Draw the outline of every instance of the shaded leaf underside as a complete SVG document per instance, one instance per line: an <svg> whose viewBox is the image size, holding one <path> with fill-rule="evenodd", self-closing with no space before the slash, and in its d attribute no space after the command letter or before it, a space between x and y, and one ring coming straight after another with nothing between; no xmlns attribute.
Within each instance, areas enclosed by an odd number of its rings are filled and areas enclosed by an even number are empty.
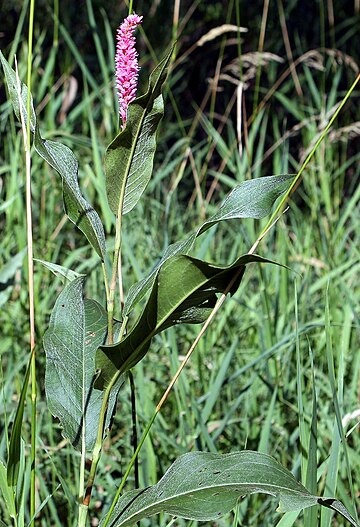
<svg viewBox="0 0 360 527"><path fill-rule="evenodd" d="M95 384L96 388L103 389L110 385L116 378L139 362L146 354L153 336L167 328L179 323L201 323L208 317L217 300L216 293L223 293L234 278L235 282L229 292L234 293L239 285L246 265L253 262L269 262L257 255L245 255L229 266L218 266L184 255L178 255L167 260L157 273L149 299L140 318L124 340L114 345L100 346L96 356L96 367L100 372Z"/></svg>

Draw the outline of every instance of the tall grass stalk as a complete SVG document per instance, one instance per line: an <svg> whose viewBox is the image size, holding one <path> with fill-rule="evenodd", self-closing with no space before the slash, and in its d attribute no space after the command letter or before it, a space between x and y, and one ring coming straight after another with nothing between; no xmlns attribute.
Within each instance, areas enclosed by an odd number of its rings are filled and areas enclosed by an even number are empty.
<svg viewBox="0 0 360 527"><path fill-rule="evenodd" d="M20 111L21 118L25 155L26 179L26 204L27 238L28 284L29 302L30 343L31 365L31 461L30 484L30 527L35 526L36 490L36 410L37 396L36 373L35 334L34 280L33 255L32 201L31 192L31 148L30 125L30 119L25 122L23 111ZM28 96L27 98L27 116L31 115L31 98L32 54L33 40L34 18L35 0L31 0L29 11L28 42L27 73ZM19 104L20 110L22 109L21 86L18 74L17 79L19 95Z"/></svg>

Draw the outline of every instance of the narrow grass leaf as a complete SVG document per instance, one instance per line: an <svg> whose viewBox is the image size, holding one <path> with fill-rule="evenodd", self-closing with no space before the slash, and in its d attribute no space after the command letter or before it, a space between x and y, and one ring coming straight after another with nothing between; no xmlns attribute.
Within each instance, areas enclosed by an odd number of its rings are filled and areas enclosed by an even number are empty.
<svg viewBox="0 0 360 527"><path fill-rule="evenodd" d="M75 279L66 286L56 301L50 320L49 327L44 336L44 347L46 354L46 367L45 386L49 409L54 416L58 417L63 428L63 435L70 440L76 448L80 448L83 443L88 451L93 447L96 437L102 399L102 393L94 389L95 369L95 353L97 348L105 342L107 331L107 314L100 304L92 300L83 298L84 276ZM118 390L114 390L111 395L107 422L111 418Z"/></svg>
<svg viewBox="0 0 360 527"><path fill-rule="evenodd" d="M189 453L179 457L156 485L140 490L131 491L121 496L112 513L107 524L113 527L128 527L134 525L143 518L163 512L179 517L201 521L217 520L234 508L239 498L247 494L264 493L275 497L280 501L279 508L281 512L298 510L311 506L321 501L321 505L335 509L354 526L358 526L344 507L335 500L324 500L309 493L305 487L295 480L292 474L269 456L258 452L243 451L226 454L218 454L198 452ZM105 524L104 520L100 522L100 527Z"/></svg>
<svg viewBox="0 0 360 527"><path fill-rule="evenodd" d="M233 356L237 348L238 344L237 338L231 346L229 350L221 361L221 365L215 379L211 384L207 399L203 409L201 413L201 420L205 423L207 422L216 403L221 395L221 389L225 380L225 377L228 373L228 369Z"/></svg>
<svg viewBox="0 0 360 527"><path fill-rule="evenodd" d="M316 492L317 484L317 401L315 385L315 371L312 351L309 344L309 350L311 367L312 381L312 413L310 431L310 435L308 447L308 459L306 473L306 486L312 493ZM318 507L312 507L304 513L304 523L310 527L317 527L318 523Z"/></svg>
<svg viewBox="0 0 360 527"><path fill-rule="evenodd" d="M302 511L291 511L284 514L276 525L276 527L292 527L297 519L301 512Z"/></svg>
<svg viewBox="0 0 360 527"><path fill-rule="evenodd" d="M7 481L10 486L14 486L17 484L19 472L21 452L21 434L23 417L27 391L29 382L31 367L31 356L28 364L24 379L24 382L21 391L19 402L17 408L13 426L12 428L9 446L7 469Z"/></svg>
<svg viewBox="0 0 360 527"><path fill-rule="evenodd" d="M95 388L103 389L113 382L119 374L123 373L137 364L147 353L152 337L167 328L180 323L189 323L193 324L204 322L214 307L217 299L216 293L223 293L227 288L229 283L234 280L230 293L234 293L240 284L246 265L253 262L270 262L262 257L248 254L241 257L229 266L218 266L184 255L175 256L167 260L158 272L148 301L141 316L133 328L121 342L113 345L101 346L96 355L96 367L99 372L99 376L95 382Z"/></svg>
<svg viewBox="0 0 360 527"><path fill-rule="evenodd" d="M0 488L5 505L8 513L11 518L16 518L16 508L13 488L9 484L7 480L7 471L6 467L0 459Z"/></svg>
<svg viewBox="0 0 360 527"><path fill-rule="evenodd" d="M125 214L133 209L139 200L151 177L154 156L156 148L156 135L157 129L164 112L164 105L162 93L162 88L167 77L167 71L173 49L155 69L149 78L149 87L146 94L137 98L129 105L126 126L114 139L107 149L105 159L106 185L108 200L111 209L116 216L120 213Z"/></svg>
<svg viewBox="0 0 360 527"><path fill-rule="evenodd" d="M72 151L66 146L58 142L46 140L41 137L33 105L33 100L30 93L31 106L30 119L30 129L34 136L34 146L39 155L46 161L60 174L63 184L63 198L66 213L71 221L83 232L102 260L104 260L106 251L104 229L101 221L97 213L94 209L85 199L81 193L78 181L78 163ZM20 118L20 103L17 93L17 86L16 75L0 51L0 56L10 97L16 116ZM25 84L21 82L22 106L22 111L27 123L27 113L26 113L28 90Z"/></svg>

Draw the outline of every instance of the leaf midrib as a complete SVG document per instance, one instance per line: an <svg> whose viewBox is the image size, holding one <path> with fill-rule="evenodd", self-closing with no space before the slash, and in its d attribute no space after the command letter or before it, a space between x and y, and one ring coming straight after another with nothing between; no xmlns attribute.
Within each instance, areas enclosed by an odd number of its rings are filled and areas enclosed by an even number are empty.
<svg viewBox="0 0 360 527"><path fill-rule="evenodd" d="M185 492L181 492L165 498L156 500L155 503L148 505L125 517L123 521L128 521L151 508L160 506L174 499L179 499L204 491L212 491L217 489L228 490L228 487L235 487L241 491L245 487L261 487L265 489L263 493L268 494L274 497L279 497L281 500L281 495L286 492L286 493L295 495L299 497L309 498L313 498L316 503L318 498L310 493L306 493L286 487L269 483L249 482L243 482L241 483L226 483L214 485L205 485L200 488L193 489ZM136 502L137 498L143 495L140 490L138 495L134 498L132 504ZM274 488L278 490L272 492L269 490Z"/></svg>

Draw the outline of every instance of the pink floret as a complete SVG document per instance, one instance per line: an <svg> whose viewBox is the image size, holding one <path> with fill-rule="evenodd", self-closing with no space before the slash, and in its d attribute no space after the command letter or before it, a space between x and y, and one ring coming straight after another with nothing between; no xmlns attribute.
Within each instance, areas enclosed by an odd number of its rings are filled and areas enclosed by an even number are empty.
<svg viewBox="0 0 360 527"><path fill-rule="evenodd" d="M138 63L138 54L135 48L136 41L134 35L135 28L142 22L143 17L134 13L128 16L119 27L117 31L117 41L115 61L115 68L116 86L118 94L120 113L122 120L122 129L125 125L127 116L127 110L130 103L135 99L136 95L139 68Z"/></svg>

